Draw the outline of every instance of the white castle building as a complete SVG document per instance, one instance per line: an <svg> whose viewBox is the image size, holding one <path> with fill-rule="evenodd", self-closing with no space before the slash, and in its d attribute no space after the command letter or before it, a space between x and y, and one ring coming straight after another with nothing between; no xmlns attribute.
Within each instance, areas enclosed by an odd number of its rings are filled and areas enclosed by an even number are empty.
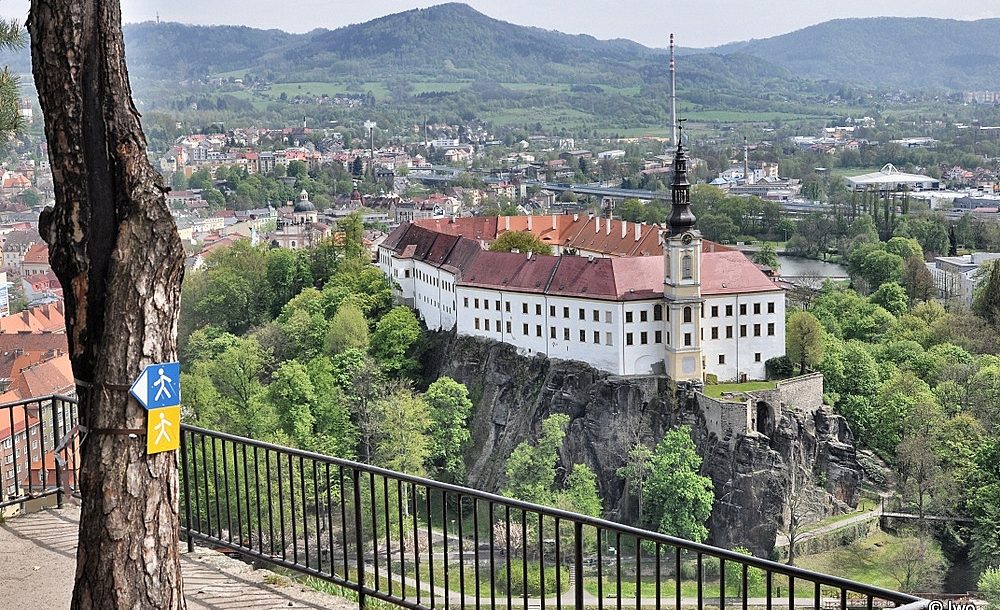
<svg viewBox="0 0 1000 610"><path fill-rule="evenodd" d="M740 252L702 239L691 210L685 151L679 145L675 157L671 215L665 227L578 216L501 217L424 220L399 226L378 248L377 263L394 284L397 298L414 308L430 330L449 330L511 344L524 354L582 361L616 375L668 374L675 381L703 381L708 374L722 381L765 378L765 361L785 354L785 297L783 289ZM524 230L551 244L558 257L487 251L485 247L499 235L508 230Z"/></svg>

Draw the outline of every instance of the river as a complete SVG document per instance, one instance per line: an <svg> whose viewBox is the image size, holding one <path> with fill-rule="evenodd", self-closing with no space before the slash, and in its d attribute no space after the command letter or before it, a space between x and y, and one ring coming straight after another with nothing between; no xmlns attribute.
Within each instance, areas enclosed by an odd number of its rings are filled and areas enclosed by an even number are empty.
<svg viewBox="0 0 1000 610"><path fill-rule="evenodd" d="M814 277L846 279L848 275L846 268L840 265L819 260L797 257L784 254L777 254L780 265L779 271L782 276L791 278L802 277Z"/></svg>

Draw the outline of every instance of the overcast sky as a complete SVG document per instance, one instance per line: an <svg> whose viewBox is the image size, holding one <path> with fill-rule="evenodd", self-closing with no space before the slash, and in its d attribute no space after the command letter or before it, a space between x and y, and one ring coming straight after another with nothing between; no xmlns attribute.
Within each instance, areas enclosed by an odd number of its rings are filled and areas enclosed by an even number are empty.
<svg viewBox="0 0 1000 610"><path fill-rule="evenodd" d="M1000 3L995 0L833 0L585 0L466 0L467 4L492 17L515 23L574 33L585 33L600 38L627 38L651 46L666 47L669 32L675 31L679 45L701 47L754 38L765 38L835 18L881 16L921 16L968 20L1000 17ZM124 21L132 22L156 19L157 13L162 20L199 24L235 24L302 32L317 28L334 28L413 8L424 7L442 3L405 0L179 0L122 0ZM0 0L0 15L22 19L27 15L28 0Z"/></svg>

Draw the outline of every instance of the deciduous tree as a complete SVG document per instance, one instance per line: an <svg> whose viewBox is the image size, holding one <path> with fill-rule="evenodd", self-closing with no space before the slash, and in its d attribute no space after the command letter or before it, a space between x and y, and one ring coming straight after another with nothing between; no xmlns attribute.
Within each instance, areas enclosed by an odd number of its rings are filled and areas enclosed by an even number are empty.
<svg viewBox="0 0 1000 610"><path fill-rule="evenodd" d="M657 446L652 457L650 474L645 487L646 514L644 523L662 533L699 542L708 537L708 531L704 524L710 515L714 498L711 479L698 474L702 461L696 450L690 435L690 429L686 426L670 430Z"/></svg>
<svg viewBox="0 0 1000 610"><path fill-rule="evenodd" d="M514 250L524 253L531 252L537 254L550 255L552 251L551 246L543 242L533 234L527 231L506 231L499 236L490 246L490 250L496 252L510 252Z"/></svg>
<svg viewBox="0 0 1000 610"><path fill-rule="evenodd" d="M825 338L826 334L821 324L810 312L798 311L791 314L788 319L786 331L786 353L790 360L798 364L800 374L804 374L807 365L816 366L823 358Z"/></svg>
<svg viewBox="0 0 1000 610"><path fill-rule="evenodd" d="M431 454L441 471L451 482L465 483L465 466L463 455L471 439L468 424L473 405L465 385L445 376L438 379L429 386L423 397L429 406L434 425L431 434Z"/></svg>

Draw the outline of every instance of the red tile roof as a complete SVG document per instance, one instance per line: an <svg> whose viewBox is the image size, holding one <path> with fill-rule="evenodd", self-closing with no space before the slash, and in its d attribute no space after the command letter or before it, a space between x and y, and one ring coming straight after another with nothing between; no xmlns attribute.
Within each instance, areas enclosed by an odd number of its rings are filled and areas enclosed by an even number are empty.
<svg viewBox="0 0 1000 610"><path fill-rule="evenodd" d="M706 252L702 253L701 270L701 294L706 295L714 295L780 291L781 287L765 276L741 251L727 251L725 252Z"/></svg>
<svg viewBox="0 0 1000 610"><path fill-rule="evenodd" d="M621 236L622 224L612 225L612 232L608 234L605 219L600 233L595 218L560 221L561 216L533 218L530 229L526 217L418 221L398 226L382 244L398 258L413 259L456 273L458 285L465 286L603 300L643 300L663 298L663 262L657 226L641 228L647 235L636 242L632 233ZM705 240L703 247L701 271L702 295L710 295L780 291L781 287L766 276L741 252ZM607 257L527 255L483 250L479 241L456 237L470 230L486 241L492 221L497 221L501 230L530 230L537 235L557 235L561 229L568 243L585 250L598 251L604 247L628 252L655 244L659 255L639 256L628 254ZM593 239L587 236L588 231L594 231Z"/></svg>
<svg viewBox="0 0 1000 610"><path fill-rule="evenodd" d="M33 244L26 252L23 259L23 264L40 264L47 265L49 264L48 247L44 242Z"/></svg>

